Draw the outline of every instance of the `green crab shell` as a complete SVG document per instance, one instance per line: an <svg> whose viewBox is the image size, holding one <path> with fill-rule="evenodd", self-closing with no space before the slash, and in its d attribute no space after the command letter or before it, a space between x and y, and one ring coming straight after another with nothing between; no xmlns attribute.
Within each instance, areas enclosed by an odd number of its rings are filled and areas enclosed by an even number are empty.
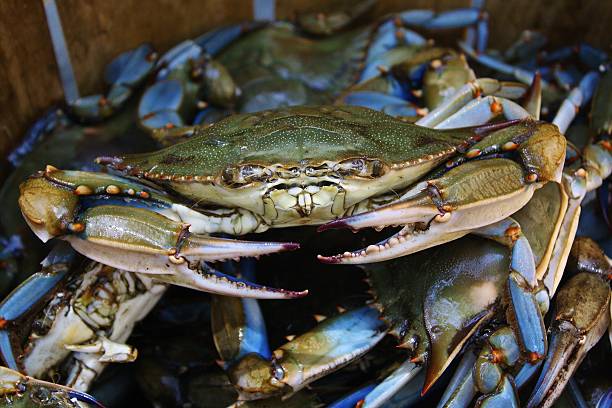
<svg viewBox="0 0 612 408"><path fill-rule="evenodd" d="M286 211L290 215L273 217L285 223L292 218L303 218L296 224L333 219L352 206L368 198L407 187L435 167L456 153L457 148L475 136L475 129L442 131L419 127L366 108L352 107L321 106L317 107L296 107L232 116L209 127L190 127L191 138L185 142L151 153L98 159L116 169L166 186L183 196L198 203L233 208L244 208L256 214L267 215L266 200L272 200L276 211ZM294 186L309 193L313 210L306 213L291 213L297 199L288 197Z"/></svg>

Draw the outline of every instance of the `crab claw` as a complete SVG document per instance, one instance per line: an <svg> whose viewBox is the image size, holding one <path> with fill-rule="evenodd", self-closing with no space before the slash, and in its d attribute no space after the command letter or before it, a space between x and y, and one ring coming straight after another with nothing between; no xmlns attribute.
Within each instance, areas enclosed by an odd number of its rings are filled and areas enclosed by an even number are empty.
<svg viewBox="0 0 612 408"><path fill-rule="evenodd" d="M399 224L405 226L402 230L385 240L360 250L329 257L318 256L323 263L359 264L377 262L403 256L459 238L480 227L494 223L512 214L527 203L535 190L535 185L525 182L522 167L509 159L490 159L474 162L468 162L449 171L441 177L419 185L398 201L369 212L333 221L320 227L319 231L335 228L350 228L355 230L367 227L379 227Z"/></svg>
<svg viewBox="0 0 612 408"><path fill-rule="evenodd" d="M551 406L561 393L569 380L588 352L598 341L602 337L610 323L610 290L608 282L600 276L590 273L583 272L573 277L559 292L556 299L556 316L552 328L552 335L549 346L549 350L540 376L533 392L526 407L546 407Z"/></svg>
<svg viewBox="0 0 612 408"><path fill-rule="evenodd" d="M171 211L171 205L166 198L153 191L142 190L143 186L129 184L127 179L82 172L78 174L80 180L86 177L90 185L74 183L67 173L52 168L29 179L20 186L19 205L26 221L41 240L59 237L68 241L75 250L91 259L119 269L153 275L156 280L222 295L262 298L292 298L306 295L307 292L295 292L265 287L240 280L216 271L207 266L204 262L244 257L254 257L298 248L299 244L278 242L255 242L212 237L192 231L190 224L178 221L179 216ZM100 183L105 184L110 181L114 182L102 189L107 195L97 193ZM120 196L123 190L132 190L126 198Z"/></svg>

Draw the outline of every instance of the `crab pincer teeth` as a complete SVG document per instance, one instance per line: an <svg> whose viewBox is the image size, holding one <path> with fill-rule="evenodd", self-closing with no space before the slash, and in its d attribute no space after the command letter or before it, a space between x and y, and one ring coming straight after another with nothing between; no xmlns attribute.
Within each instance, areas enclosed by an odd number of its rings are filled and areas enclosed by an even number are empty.
<svg viewBox="0 0 612 408"><path fill-rule="evenodd" d="M183 255L188 259L193 257L207 261L215 261L246 257L256 257L269 254L299 249L299 244L288 242L263 242L238 240L212 237L194 234L185 239L182 244L179 253L173 254L177 259Z"/></svg>
<svg viewBox="0 0 612 408"><path fill-rule="evenodd" d="M434 217L440 213L425 190L423 192L408 199L401 200L381 207L374 210L343 218L338 219L322 225L318 229L319 232L331 229L349 228L353 230L358 230L369 227L378 228L400 224L401 225L423 222L427 223Z"/></svg>

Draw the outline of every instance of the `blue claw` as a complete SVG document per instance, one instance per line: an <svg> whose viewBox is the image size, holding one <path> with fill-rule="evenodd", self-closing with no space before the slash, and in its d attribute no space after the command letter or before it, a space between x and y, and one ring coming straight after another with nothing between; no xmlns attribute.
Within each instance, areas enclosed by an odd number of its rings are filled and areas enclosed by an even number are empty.
<svg viewBox="0 0 612 408"><path fill-rule="evenodd" d="M142 97L138 109L138 115L142 125L146 128L152 129L171 126L176 127L184 126L184 122L178 112L183 104L185 97L180 81L176 80L165 80L156 83L148 89Z"/></svg>
<svg viewBox="0 0 612 408"><path fill-rule="evenodd" d="M156 66L160 69L156 77L156 81L160 81L167 78L171 72L187 63L190 60L197 60L203 53L203 48L191 40L187 40L180 43L168 51L162 56L159 59Z"/></svg>
<svg viewBox="0 0 612 408"><path fill-rule="evenodd" d="M129 51L122 54L110 63L105 70L105 81L110 85L124 85L130 87L137 86L152 70L155 64L156 56L151 44L144 44L133 50Z"/></svg>
<svg viewBox="0 0 612 408"><path fill-rule="evenodd" d="M52 250L42 263L42 271L32 275L10 293L0 304L0 355L8 368L19 370L11 339L17 320L24 316L45 298L67 275L76 256L75 252L66 242L59 242Z"/></svg>
<svg viewBox="0 0 612 408"><path fill-rule="evenodd" d="M104 77L110 88L106 95L92 95L79 98L70 104L70 109L73 114L82 120L91 121L101 120L111 115L124 105L132 94L134 89L142 83L153 69L157 56L150 44L143 44L137 48L123 53L113 60L106 68Z"/></svg>

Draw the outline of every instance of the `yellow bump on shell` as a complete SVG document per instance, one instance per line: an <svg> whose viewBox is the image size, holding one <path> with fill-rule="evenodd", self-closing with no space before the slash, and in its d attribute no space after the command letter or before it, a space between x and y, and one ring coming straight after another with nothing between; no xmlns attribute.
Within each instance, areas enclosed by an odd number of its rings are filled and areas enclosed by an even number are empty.
<svg viewBox="0 0 612 408"><path fill-rule="evenodd" d="M59 171L59 169L54 166L50 165L47 165L45 169L45 172L48 173L52 173L56 171Z"/></svg>
<svg viewBox="0 0 612 408"><path fill-rule="evenodd" d="M511 141L508 142L507 142L502 146L502 150L505 151L512 151L517 149L519 145L518 144Z"/></svg>
<svg viewBox="0 0 612 408"><path fill-rule="evenodd" d="M93 194L93 190L88 186L84 185L80 185L75 188L74 193L77 195L89 195Z"/></svg>
<svg viewBox="0 0 612 408"><path fill-rule="evenodd" d="M114 185L110 185L106 187L106 191L107 193L113 195L118 194L122 191L121 190L118 186Z"/></svg>
<svg viewBox="0 0 612 408"><path fill-rule="evenodd" d="M481 151L480 149L471 149L465 154L466 158L471 159L480 156L482 152Z"/></svg>

